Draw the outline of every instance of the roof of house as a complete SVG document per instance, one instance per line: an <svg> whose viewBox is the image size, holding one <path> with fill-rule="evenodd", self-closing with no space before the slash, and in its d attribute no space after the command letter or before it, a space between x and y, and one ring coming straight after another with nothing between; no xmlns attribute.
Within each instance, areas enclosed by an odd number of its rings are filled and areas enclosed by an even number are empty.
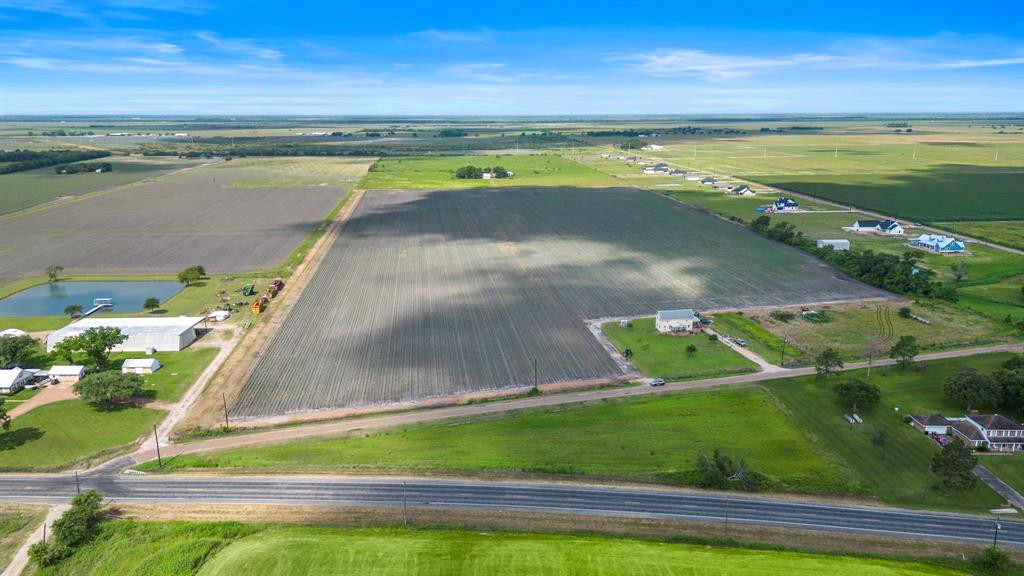
<svg viewBox="0 0 1024 576"><path fill-rule="evenodd" d="M0 388L8 388L29 374L21 368L13 368L11 369L4 369L0 370Z"/></svg>
<svg viewBox="0 0 1024 576"><path fill-rule="evenodd" d="M781 206L798 206L797 202L790 198L783 197L776 200L774 205Z"/></svg>
<svg viewBox="0 0 1024 576"><path fill-rule="evenodd" d="M958 248L963 249L963 243L954 238L942 235L928 234L921 234L920 236L914 239L914 242L927 246L942 249L955 245Z"/></svg>
<svg viewBox="0 0 1024 576"><path fill-rule="evenodd" d="M141 358L137 359L126 359L122 365L123 368L151 368L159 365L159 361L155 358Z"/></svg>
<svg viewBox="0 0 1024 576"><path fill-rule="evenodd" d="M750 188L750 187L746 185L741 185L736 187L731 191L738 192L736 193L743 192L751 189Z"/></svg>
<svg viewBox="0 0 1024 576"><path fill-rule="evenodd" d="M81 365L54 365L47 371L49 375L62 376L81 376L85 371L85 366Z"/></svg>
<svg viewBox="0 0 1024 576"><path fill-rule="evenodd" d="M695 320L696 317L692 309L683 309L679 310L665 310L659 311L658 310L656 320L659 321Z"/></svg>
<svg viewBox="0 0 1024 576"><path fill-rule="evenodd" d="M884 220L880 222L881 228L887 230L899 226L899 223L893 220Z"/></svg>
<svg viewBox="0 0 1024 576"><path fill-rule="evenodd" d="M987 441L987 439L977 427L969 421L963 420L956 421L952 421L950 426L972 441Z"/></svg>
<svg viewBox="0 0 1024 576"><path fill-rule="evenodd" d="M26 332L19 329L14 328L11 328L0 331L0 337L13 337L24 336L28 334Z"/></svg>
<svg viewBox="0 0 1024 576"><path fill-rule="evenodd" d="M969 418L983 428L987 430L1024 430L1024 427L1001 415L997 414L985 415L970 416Z"/></svg>
<svg viewBox="0 0 1024 576"><path fill-rule="evenodd" d="M700 182L705 183L713 183L718 181L715 178L711 177L705 177L700 180Z"/></svg>
<svg viewBox="0 0 1024 576"><path fill-rule="evenodd" d="M854 223L857 227L866 228L872 228L878 226L881 222L877 220L858 220Z"/></svg>
<svg viewBox="0 0 1024 576"><path fill-rule="evenodd" d="M938 414L917 414L910 417L923 426L948 426L952 423L946 418Z"/></svg>

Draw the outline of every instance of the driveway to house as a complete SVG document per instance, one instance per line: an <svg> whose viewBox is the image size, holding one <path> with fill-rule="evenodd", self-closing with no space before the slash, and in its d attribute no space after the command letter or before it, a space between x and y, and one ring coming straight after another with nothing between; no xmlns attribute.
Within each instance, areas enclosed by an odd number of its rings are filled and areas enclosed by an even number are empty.
<svg viewBox="0 0 1024 576"><path fill-rule="evenodd" d="M756 363L760 368L762 373L769 373L776 374L789 371L786 368L772 364L748 348L737 344L733 338L726 338L706 326L703 331L708 334L716 336L723 343L739 354Z"/></svg>

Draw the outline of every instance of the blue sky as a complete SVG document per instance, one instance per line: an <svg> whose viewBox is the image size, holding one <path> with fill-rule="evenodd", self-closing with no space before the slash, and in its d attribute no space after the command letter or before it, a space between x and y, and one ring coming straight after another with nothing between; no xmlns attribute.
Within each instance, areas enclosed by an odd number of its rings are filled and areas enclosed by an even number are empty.
<svg viewBox="0 0 1024 576"><path fill-rule="evenodd" d="M918 112L1021 111L1024 91L1024 3L1020 2L688 2L518 2L514 3L354 2L230 2L174 0L0 0L0 114L631 114Z"/></svg>

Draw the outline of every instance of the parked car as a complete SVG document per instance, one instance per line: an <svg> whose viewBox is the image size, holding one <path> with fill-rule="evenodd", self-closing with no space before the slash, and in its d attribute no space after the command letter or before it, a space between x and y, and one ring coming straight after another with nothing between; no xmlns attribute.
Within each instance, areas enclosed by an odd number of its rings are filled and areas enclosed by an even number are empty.
<svg viewBox="0 0 1024 576"><path fill-rule="evenodd" d="M655 379L650 382L650 386L656 387L659 386L664 386L666 383L664 379Z"/></svg>
<svg viewBox="0 0 1024 576"><path fill-rule="evenodd" d="M738 337L735 341L736 344L741 347L746 347L747 345L745 339L739 338Z"/></svg>

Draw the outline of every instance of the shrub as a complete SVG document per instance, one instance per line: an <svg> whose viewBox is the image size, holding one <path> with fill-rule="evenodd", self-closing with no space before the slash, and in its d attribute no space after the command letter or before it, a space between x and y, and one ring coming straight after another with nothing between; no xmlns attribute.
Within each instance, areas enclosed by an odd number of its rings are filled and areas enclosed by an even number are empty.
<svg viewBox="0 0 1024 576"><path fill-rule="evenodd" d="M981 554L972 558L972 563L981 568L991 573L1002 574L1010 567L1011 561L1008 553L994 546L989 546Z"/></svg>
<svg viewBox="0 0 1024 576"><path fill-rule="evenodd" d="M793 312L777 310L770 313L770 317L774 319L785 323L789 322L795 318L795 314Z"/></svg>
<svg viewBox="0 0 1024 576"><path fill-rule="evenodd" d="M911 309L908 307L901 307L898 311L898 316L906 319L911 317Z"/></svg>

